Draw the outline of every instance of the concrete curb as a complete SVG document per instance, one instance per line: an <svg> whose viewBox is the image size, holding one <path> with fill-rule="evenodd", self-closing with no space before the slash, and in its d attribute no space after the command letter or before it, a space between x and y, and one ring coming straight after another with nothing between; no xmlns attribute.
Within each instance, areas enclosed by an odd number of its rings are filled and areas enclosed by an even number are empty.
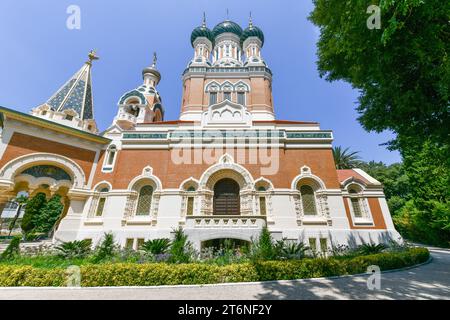
<svg viewBox="0 0 450 320"><path fill-rule="evenodd" d="M316 281L323 280L332 280L344 278L368 276L368 273L359 273L361 274L345 275L327 277L311 278L287 280L275 280L269 281L247 282L226 283L212 284L188 285L174 285L152 286L140 286L104 287L0 287L0 290L51 290L99 290L103 289L122 290L122 289L145 290L173 289L180 288L192 288L215 287L244 286L270 284L286 284L294 282ZM400 272L420 267L429 264L433 261L431 253L429 259L425 262L415 265L398 269L387 270L381 272L382 274L389 273Z"/></svg>

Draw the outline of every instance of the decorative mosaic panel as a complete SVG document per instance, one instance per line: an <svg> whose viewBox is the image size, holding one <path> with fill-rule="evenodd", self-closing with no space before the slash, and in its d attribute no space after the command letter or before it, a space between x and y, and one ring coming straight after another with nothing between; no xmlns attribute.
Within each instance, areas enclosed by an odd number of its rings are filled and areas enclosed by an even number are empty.
<svg viewBox="0 0 450 320"><path fill-rule="evenodd" d="M72 180L70 176L63 170L62 169L55 166L47 165L38 165L40 166L35 166L27 169L22 172L21 174L25 174L30 175L36 178L43 177L53 178L54 179L58 181L61 180L66 180L70 181Z"/></svg>

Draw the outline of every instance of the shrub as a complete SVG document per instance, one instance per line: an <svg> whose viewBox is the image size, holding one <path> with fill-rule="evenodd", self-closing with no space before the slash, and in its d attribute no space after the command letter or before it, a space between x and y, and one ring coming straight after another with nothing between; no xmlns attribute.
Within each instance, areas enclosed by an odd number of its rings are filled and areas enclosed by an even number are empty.
<svg viewBox="0 0 450 320"><path fill-rule="evenodd" d="M58 256L68 259L77 258L83 258L87 256L91 251L91 242L88 240L80 240L82 241L78 241L66 242L62 244L55 247L58 253Z"/></svg>
<svg viewBox="0 0 450 320"><path fill-rule="evenodd" d="M20 247L21 237L19 236L15 236L11 241L8 246L2 254L1 253L0 260L9 260L16 256L20 254Z"/></svg>
<svg viewBox="0 0 450 320"><path fill-rule="evenodd" d="M204 264L172 264L156 263L154 264L117 264L89 265L81 267L82 281L82 286L149 286L172 285L207 284L216 283L258 281L256 272L250 264L231 265L220 267L220 266Z"/></svg>
<svg viewBox="0 0 450 320"><path fill-rule="evenodd" d="M188 238L181 227L178 229L174 230L174 238L171 244L169 254L170 252L169 262L176 263L187 263L191 261L192 254L193 248L192 250L192 245L188 240Z"/></svg>
<svg viewBox="0 0 450 320"><path fill-rule="evenodd" d="M141 249L154 255L158 255L167 253L167 252L170 247L170 239L162 238L160 239L149 240L143 243L140 249Z"/></svg>
<svg viewBox="0 0 450 320"><path fill-rule="evenodd" d="M306 257L306 252L310 249L303 243L296 243L294 242L288 243L285 241L280 242L281 247L280 254L280 258L288 260L293 259L300 259Z"/></svg>
<svg viewBox="0 0 450 320"><path fill-rule="evenodd" d="M273 260L278 258L279 244L278 242L278 248L274 242L270 233L267 227L264 227L261 232L257 240L253 240L250 246L249 253L249 258L254 261L263 260Z"/></svg>
<svg viewBox="0 0 450 320"><path fill-rule="evenodd" d="M370 243L366 243L361 245L355 251L361 255L367 255L380 253L384 251L384 250L388 248L385 244L381 243L377 244Z"/></svg>
<svg viewBox="0 0 450 320"><path fill-rule="evenodd" d="M340 275L365 273L368 266L375 265L379 266L382 271L406 267L425 262L429 259L429 253L427 249L423 248L414 248L404 252L394 253L382 253L345 259L327 258L307 259L292 261L260 261L255 263L255 267L260 281L279 280L286 280L321 277L326 277Z"/></svg>
<svg viewBox="0 0 450 320"><path fill-rule="evenodd" d="M112 258L117 251L119 246L115 243L114 239L114 235L111 233L106 233L105 232L103 241L96 247L94 257L94 261L97 262Z"/></svg>
<svg viewBox="0 0 450 320"><path fill-rule="evenodd" d="M101 264L95 265L91 264L81 265L81 286L148 286L237 282L265 281L270 280L287 280L361 273L365 273L369 265L378 265L382 271L386 270L405 267L424 262L429 259L429 251L424 248L413 248L403 252L383 253L346 259L324 258L314 259L308 258L300 260L282 261L260 261L253 263L245 263L222 266L196 263L186 264L170 264L162 263L140 264L131 263ZM66 282L65 268L37 268L29 266L0 265L0 286L64 286Z"/></svg>

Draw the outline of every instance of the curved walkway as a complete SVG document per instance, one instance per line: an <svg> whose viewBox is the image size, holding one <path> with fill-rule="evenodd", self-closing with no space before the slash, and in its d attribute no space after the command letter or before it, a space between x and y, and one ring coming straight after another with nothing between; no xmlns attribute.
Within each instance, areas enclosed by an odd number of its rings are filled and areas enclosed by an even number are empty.
<svg viewBox="0 0 450 320"><path fill-rule="evenodd" d="M291 281L195 286L120 288L0 288L0 299L18 300L23 299L108 299L181 300L194 299L214 300L281 299L371 299L450 299L450 249L429 248L432 254L433 262L406 270L382 273L381 278L381 290L368 291L367 284L368 275L349 276L336 278L308 279Z"/></svg>

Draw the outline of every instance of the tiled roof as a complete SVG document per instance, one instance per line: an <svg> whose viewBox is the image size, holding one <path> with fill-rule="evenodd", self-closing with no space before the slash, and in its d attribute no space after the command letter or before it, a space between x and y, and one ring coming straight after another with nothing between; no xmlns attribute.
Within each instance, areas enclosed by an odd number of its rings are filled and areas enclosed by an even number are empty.
<svg viewBox="0 0 450 320"><path fill-rule="evenodd" d="M71 109L77 112L79 116L82 120L90 119L94 119L93 108L91 76L91 64L86 62L83 67L70 78L47 102L47 103L53 110L61 112L62 111Z"/></svg>
<svg viewBox="0 0 450 320"><path fill-rule="evenodd" d="M338 179L340 183L342 183L348 179L348 178L353 177L356 179L363 181L364 183L371 184L371 182L369 181L361 175L352 169L346 169L342 170L337 170Z"/></svg>

